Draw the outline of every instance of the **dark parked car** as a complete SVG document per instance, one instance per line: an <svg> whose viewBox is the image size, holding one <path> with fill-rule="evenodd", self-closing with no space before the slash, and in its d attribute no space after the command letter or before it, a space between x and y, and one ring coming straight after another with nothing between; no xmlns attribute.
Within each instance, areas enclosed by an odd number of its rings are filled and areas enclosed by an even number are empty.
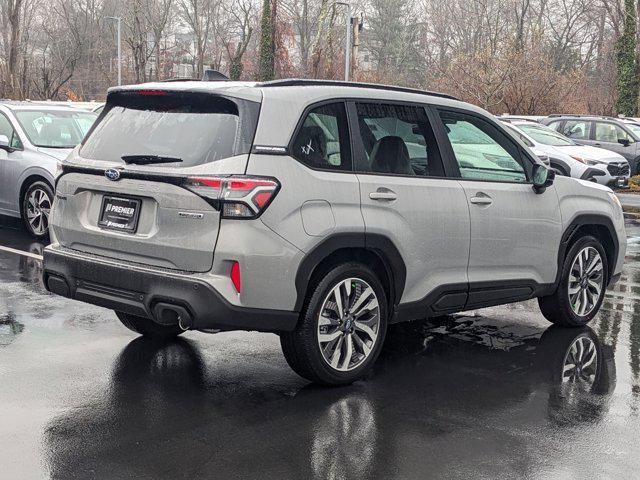
<svg viewBox="0 0 640 480"><path fill-rule="evenodd" d="M640 152L640 131L621 118L571 115L553 115L540 121L570 138L579 144L600 147L620 154L628 160L632 175L640 174L639 168Z"/></svg>

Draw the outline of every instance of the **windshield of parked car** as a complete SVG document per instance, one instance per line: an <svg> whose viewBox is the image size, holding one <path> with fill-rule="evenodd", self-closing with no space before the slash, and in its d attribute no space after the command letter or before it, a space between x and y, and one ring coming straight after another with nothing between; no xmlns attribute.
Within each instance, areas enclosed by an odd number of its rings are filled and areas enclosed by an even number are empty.
<svg viewBox="0 0 640 480"><path fill-rule="evenodd" d="M87 138L79 153L84 158L117 162L124 162L123 158L156 157L180 159L175 162L163 162L163 167L189 167L211 162L249 152L253 137L259 104L238 99L234 101L213 94L154 91L134 91L118 93L108 101L100 121Z"/></svg>
<svg viewBox="0 0 640 480"><path fill-rule="evenodd" d="M13 112L32 145L39 147L50 148L73 148L80 143L95 121L97 115L91 112L60 110L20 110Z"/></svg>
<svg viewBox="0 0 640 480"><path fill-rule="evenodd" d="M537 142L545 145L556 146L572 146L577 144L572 140L543 125L527 124L519 124L517 127L534 139Z"/></svg>
<svg viewBox="0 0 640 480"><path fill-rule="evenodd" d="M523 143L529 147L534 147L534 145L522 132L512 125L507 123L504 123L505 127L511 131L511 133L515 134Z"/></svg>
<svg viewBox="0 0 640 480"><path fill-rule="evenodd" d="M637 138L640 138L640 124L628 123L626 123L626 125L632 132Z"/></svg>

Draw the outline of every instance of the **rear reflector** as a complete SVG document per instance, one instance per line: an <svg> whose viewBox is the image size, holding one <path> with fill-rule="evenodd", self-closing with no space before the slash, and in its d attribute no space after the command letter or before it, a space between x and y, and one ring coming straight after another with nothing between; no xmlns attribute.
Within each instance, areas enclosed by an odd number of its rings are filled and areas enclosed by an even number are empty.
<svg viewBox="0 0 640 480"><path fill-rule="evenodd" d="M206 200L215 207L222 211L222 218L250 219L258 217L265 210L276 195L280 187L279 182L273 178L236 176L222 177L209 177L199 176L197 177L188 177L183 186Z"/></svg>
<svg viewBox="0 0 640 480"><path fill-rule="evenodd" d="M237 292L240 293L241 291L241 282L240 267L238 262L234 262L234 263L231 269L230 276L232 282Z"/></svg>

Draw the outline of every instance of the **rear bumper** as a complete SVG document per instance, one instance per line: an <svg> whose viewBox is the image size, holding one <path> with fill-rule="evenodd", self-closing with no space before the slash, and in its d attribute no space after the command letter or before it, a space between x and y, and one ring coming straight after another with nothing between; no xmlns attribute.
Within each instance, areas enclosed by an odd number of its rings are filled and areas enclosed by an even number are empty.
<svg viewBox="0 0 640 480"><path fill-rule="evenodd" d="M43 279L45 287L53 293L106 308L154 319L158 304L176 305L186 310L192 318L192 329L252 330L269 332L290 331L295 328L299 316L296 312L241 307L231 304L207 282L184 274L178 274L162 270L151 270L142 267L109 262L93 256L89 257L60 247L49 246L44 250Z"/></svg>

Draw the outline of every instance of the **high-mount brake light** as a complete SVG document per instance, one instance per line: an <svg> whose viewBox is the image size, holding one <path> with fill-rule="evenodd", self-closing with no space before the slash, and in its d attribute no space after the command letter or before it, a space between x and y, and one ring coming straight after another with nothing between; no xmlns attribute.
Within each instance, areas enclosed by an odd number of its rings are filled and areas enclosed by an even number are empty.
<svg viewBox="0 0 640 480"><path fill-rule="evenodd" d="M188 177L183 186L206 200L217 208L221 210L223 218L244 219L250 219L258 217L268 206L279 190L280 185L277 179L257 177L231 176L227 177Z"/></svg>
<svg viewBox="0 0 640 480"><path fill-rule="evenodd" d="M137 93L141 95L152 96L166 95L169 93L165 90L153 90L148 89L144 90L135 90L135 93Z"/></svg>

